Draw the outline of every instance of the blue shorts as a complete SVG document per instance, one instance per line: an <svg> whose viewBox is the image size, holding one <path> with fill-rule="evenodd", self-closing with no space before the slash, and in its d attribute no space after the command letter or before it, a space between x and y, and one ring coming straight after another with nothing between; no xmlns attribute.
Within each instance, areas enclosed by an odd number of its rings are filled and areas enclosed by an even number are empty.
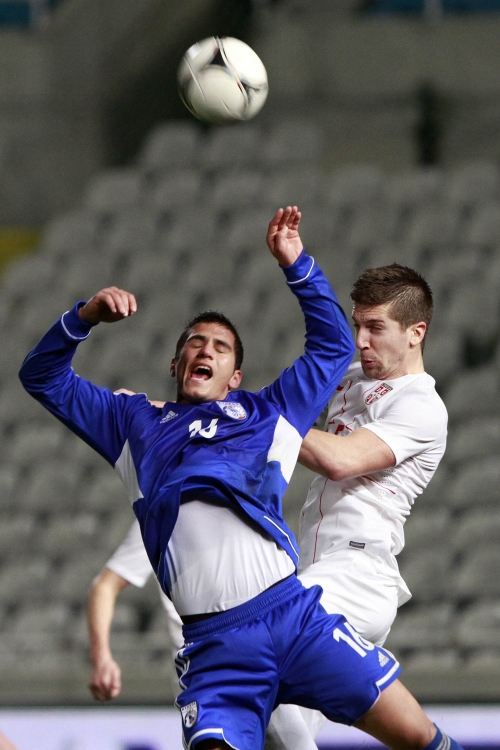
<svg viewBox="0 0 500 750"><path fill-rule="evenodd" d="M381 690L389 685L402 671L391 653L366 641L339 615L328 615L319 603L322 590L317 586L306 589L294 575L248 602L211 618L184 627L185 647L179 651L176 662L182 692L176 702L181 712L185 747L190 750L203 740L216 737L237 750L261 750L271 713L279 703L290 703L320 710L329 720L351 725L366 713L377 700Z"/></svg>

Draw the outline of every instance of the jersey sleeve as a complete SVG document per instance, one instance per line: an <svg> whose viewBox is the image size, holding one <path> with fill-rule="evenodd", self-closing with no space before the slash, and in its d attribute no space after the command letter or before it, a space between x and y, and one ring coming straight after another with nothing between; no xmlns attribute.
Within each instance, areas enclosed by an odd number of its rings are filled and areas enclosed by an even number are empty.
<svg viewBox="0 0 500 750"><path fill-rule="evenodd" d="M284 370L276 381L261 391L262 395L275 403L284 417L291 423L303 438L325 406L344 374L353 357L355 349L350 329L345 315L327 279L314 260L303 251L301 255L293 265L283 268L288 285L297 298L305 318L306 340L304 353L288 368Z"/></svg>
<svg viewBox="0 0 500 750"><path fill-rule="evenodd" d="M422 392L411 392L406 394L402 393L390 405L387 410L382 416L370 423L363 425L363 428L371 431L384 441L392 450L396 458L396 464L424 452L439 441L445 441L447 426L447 414L443 405Z"/></svg>
<svg viewBox="0 0 500 750"><path fill-rule="evenodd" d="M78 308L85 303L81 302L61 317L28 355L24 361L19 374L23 386L33 397L114 466L122 451L126 438L126 427L127 407L131 399L118 396L107 389L99 387L80 377L73 370L71 364L77 346L89 336L92 327L79 317Z"/></svg>
<svg viewBox="0 0 500 750"><path fill-rule="evenodd" d="M105 566L135 586L142 588L145 584L153 571L152 567L145 549L138 521L135 521L123 542L107 562Z"/></svg>

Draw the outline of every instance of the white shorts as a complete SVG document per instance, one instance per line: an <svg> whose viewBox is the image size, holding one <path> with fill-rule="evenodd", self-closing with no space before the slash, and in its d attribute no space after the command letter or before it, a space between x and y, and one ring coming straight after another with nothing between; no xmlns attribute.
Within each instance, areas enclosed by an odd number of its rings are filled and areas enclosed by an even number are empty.
<svg viewBox="0 0 500 750"><path fill-rule="evenodd" d="M343 549L332 553L311 565L299 574L299 578L307 588L317 584L324 590L320 602L329 614L343 614L362 636L377 645L382 645L386 639L396 615L398 604L398 584L379 558L374 558L360 550Z"/></svg>

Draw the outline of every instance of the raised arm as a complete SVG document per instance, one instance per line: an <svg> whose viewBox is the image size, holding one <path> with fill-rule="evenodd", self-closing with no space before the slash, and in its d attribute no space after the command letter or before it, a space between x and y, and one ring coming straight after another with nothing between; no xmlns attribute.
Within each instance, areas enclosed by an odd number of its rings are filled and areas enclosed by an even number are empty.
<svg viewBox="0 0 500 750"><path fill-rule="evenodd" d="M287 368L275 382L260 393L273 401L290 424L304 437L327 402L349 366L354 353L354 344L347 319L327 279L315 262L304 250L299 232L301 215L296 206L279 209L269 224L266 240L268 247L283 269L288 285L298 299L305 318L305 353L295 361L291 367Z"/></svg>
<svg viewBox="0 0 500 750"><path fill-rule="evenodd" d="M117 697L121 691L121 669L113 657L110 645L110 633L116 601L121 591L130 584L127 580L108 568L104 568L94 580L90 588L87 600L87 618L90 642L89 656L93 666L89 688L95 699L104 701Z"/></svg>
<svg viewBox="0 0 500 750"><path fill-rule="evenodd" d="M27 356L20 370L20 378L26 390L46 408L114 465L121 453L126 439L125 420L124 416L127 406L127 398L115 395L107 389L98 387L73 372L71 365L77 346L89 336L93 326L100 322L117 322L135 313L137 306L133 295L116 287L110 287L100 291L87 302L81 302L61 317Z"/></svg>
<svg viewBox="0 0 500 750"><path fill-rule="evenodd" d="M298 462L313 471L333 481L337 481L388 468L396 465L396 458L390 447L379 437L369 430L361 428L346 436L335 435L315 429L310 430L303 441L299 455Z"/></svg>

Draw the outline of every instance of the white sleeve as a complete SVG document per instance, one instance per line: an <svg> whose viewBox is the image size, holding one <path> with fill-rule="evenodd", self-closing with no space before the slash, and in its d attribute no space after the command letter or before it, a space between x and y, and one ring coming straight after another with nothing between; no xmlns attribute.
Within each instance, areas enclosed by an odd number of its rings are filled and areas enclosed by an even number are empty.
<svg viewBox="0 0 500 750"><path fill-rule="evenodd" d="M130 583L138 587L143 587L153 571L143 543L138 521L135 521L123 542L108 561L105 566L119 575Z"/></svg>
<svg viewBox="0 0 500 750"><path fill-rule="evenodd" d="M443 449L446 441L447 421L447 413L440 399L429 398L423 391L404 394L390 402L388 408L380 417L369 423L363 425L363 428L370 430L384 441L392 450L396 458L396 465L433 447L442 443Z"/></svg>

